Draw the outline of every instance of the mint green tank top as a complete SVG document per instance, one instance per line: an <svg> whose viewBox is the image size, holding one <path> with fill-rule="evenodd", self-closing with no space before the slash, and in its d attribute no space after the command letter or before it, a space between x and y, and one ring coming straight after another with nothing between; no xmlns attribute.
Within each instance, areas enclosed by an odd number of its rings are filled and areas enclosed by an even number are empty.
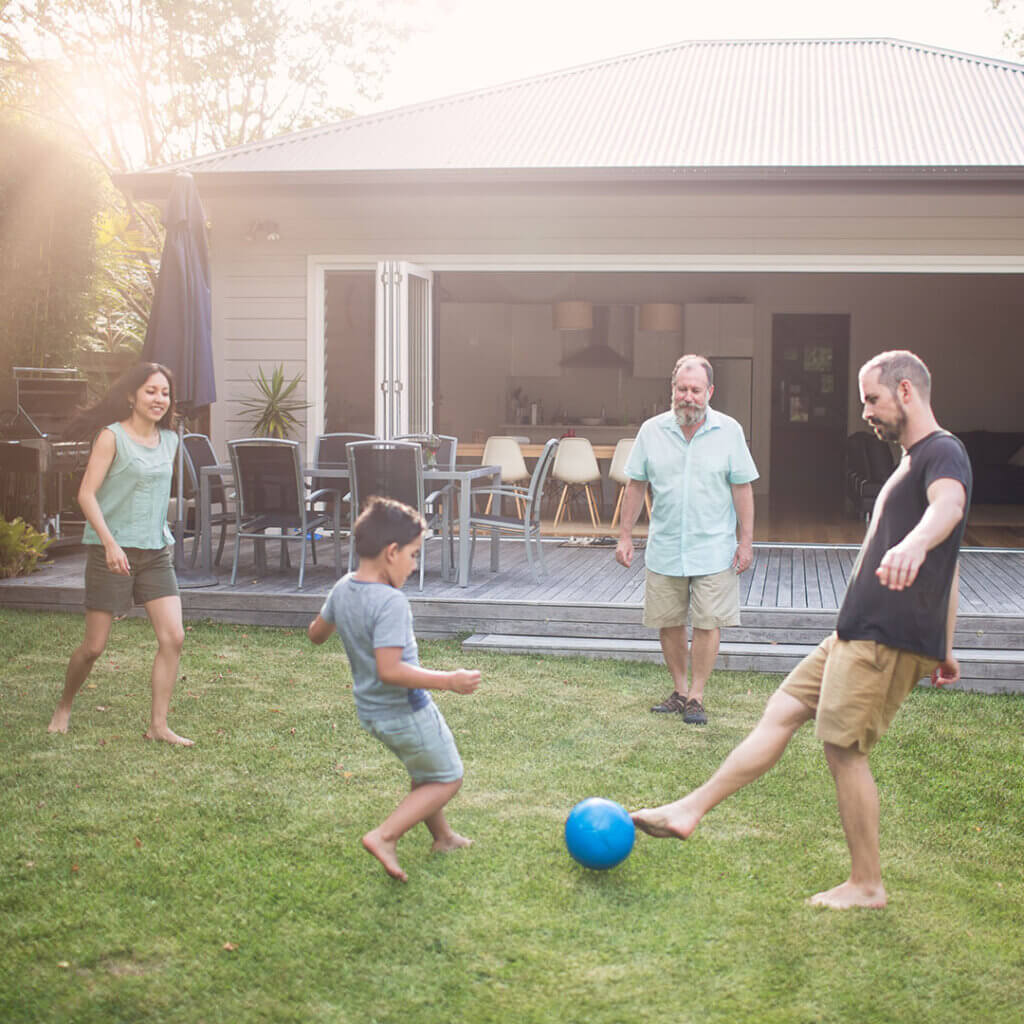
<svg viewBox="0 0 1024 1024"><path fill-rule="evenodd" d="M97 491L97 500L107 525L118 544L123 548L160 549L174 541L167 520L170 495L178 438L175 431L160 429L158 447L149 448L132 440L119 422L106 427L113 433L116 443L116 454L104 480ZM102 544L101 539L87 522L82 539L83 544Z"/></svg>

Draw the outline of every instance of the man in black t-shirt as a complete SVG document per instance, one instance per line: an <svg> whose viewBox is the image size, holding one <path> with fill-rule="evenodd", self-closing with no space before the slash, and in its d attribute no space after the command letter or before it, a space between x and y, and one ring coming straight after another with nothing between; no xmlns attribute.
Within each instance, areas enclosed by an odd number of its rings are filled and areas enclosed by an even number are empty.
<svg viewBox="0 0 1024 1024"><path fill-rule="evenodd" d="M688 838L711 807L772 768L799 727L814 718L835 783L841 820L851 857L851 874L845 882L810 898L811 903L836 909L885 906L887 898L881 877L877 791L868 762L869 752L886 730L900 705L919 680L930 675L934 684L947 686L960 678L952 646L957 607L959 550L967 517L972 482L970 465L961 441L939 427L930 405L930 375L923 361L908 351L894 351L877 355L861 368L859 378L864 418L884 441L899 442L905 451L899 465L882 489L838 616L836 631L800 663L772 696L759 723L706 783L673 803L632 813L634 824L652 836Z"/></svg>

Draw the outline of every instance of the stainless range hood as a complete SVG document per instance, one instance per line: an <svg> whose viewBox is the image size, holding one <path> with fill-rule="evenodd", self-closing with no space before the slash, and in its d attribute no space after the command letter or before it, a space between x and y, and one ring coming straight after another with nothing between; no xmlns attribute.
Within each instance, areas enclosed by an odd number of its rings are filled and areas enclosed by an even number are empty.
<svg viewBox="0 0 1024 1024"><path fill-rule="evenodd" d="M609 318L609 307L594 305L594 328L591 334L591 339L586 347L567 356L560 361L560 365L567 368L608 369L632 369L632 363L608 344Z"/></svg>

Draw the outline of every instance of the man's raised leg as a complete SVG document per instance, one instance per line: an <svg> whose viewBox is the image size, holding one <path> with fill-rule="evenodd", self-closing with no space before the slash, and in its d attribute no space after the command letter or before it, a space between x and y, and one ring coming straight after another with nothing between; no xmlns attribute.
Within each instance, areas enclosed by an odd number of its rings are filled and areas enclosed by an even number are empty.
<svg viewBox="0 0 1024 1024"><path fill-rule="evenodd" d="M777 761L798 728L813 717L811 710L799 700L780 689L772 695L757 726L731 753L707 782L679 800L653 809L642 809L630 814L637 827L655 837L688 838L706 813L723 800L768 771Z"/></svg>
<svg viewBox="0 0 1024 1024"><path fill-rule="evenodd" d="M855 746L844 748L825 742L825 753L835 782L839 811L851 858L851 872L848 881L810 897L810 903L835 909L846 909L854 907L880 908L886 906L887 898L881 876L879 841L879 804L877 790L866 755Z"/></svg>

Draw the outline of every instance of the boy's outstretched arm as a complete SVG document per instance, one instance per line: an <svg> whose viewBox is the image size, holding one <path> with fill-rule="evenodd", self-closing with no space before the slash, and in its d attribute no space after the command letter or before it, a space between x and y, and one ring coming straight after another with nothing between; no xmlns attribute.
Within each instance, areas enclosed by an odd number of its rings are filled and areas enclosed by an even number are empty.
<svg viewBox="0 0 1024 1024"><path fill-rule="evenodd" d="M310 624L307 630L308 637L312 643L319 645L324 643L334 633L334 627L321 618L319 613Z"/></svg>
<svg viewBox="0 0 1024 1024"><path fill-rule="evenodd" d="M397 647L375 648L377 671L380 678L385 683L411 688L419 688L445 690L462 694L471 694L478 688L482 674L477 670L458 669L451 671L438 671L403 662L401 658L403 648Z"/></svg>

